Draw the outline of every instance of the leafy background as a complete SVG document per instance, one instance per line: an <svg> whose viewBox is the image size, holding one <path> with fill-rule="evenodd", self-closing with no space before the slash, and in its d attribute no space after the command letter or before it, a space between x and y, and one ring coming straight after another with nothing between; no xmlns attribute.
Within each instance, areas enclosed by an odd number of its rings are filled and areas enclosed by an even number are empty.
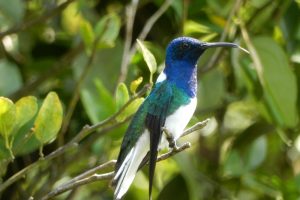
<svg viewBox="0 0 300 200"><path fill-rule="evenodd" d="M250 51L250 56L236 49L216 49L207 51L199 62L198 106L190 125L210 117L208 126L183 138L181 142L190 141L193 147L158 164L155 177L154 194L155 199L250 199L300 199L300 143L299 112L300 44L300 2L296 0L199 0L195 1L185 0L139 0L128 1L72 0L63 1L47 0L0 0L0 118L0 199L40 199L55 188L87 170L117 157L121 141L131 116L143 100L145 92L138 92L157 78L164 65L165 48L169 41L178 36L185 35L205 41L229 41L238 43ZM110 180L101 180L69 190L54 199L112 199L113 190L109 186ZM147 169L139 172L125 199L147 199L148 188ZM86 124L97 125L92 130L82 133ZM98 173L111 171L111 167ZM72 140L79 144L74 147ZM132 104L125 104L129 99Z"/></svg>

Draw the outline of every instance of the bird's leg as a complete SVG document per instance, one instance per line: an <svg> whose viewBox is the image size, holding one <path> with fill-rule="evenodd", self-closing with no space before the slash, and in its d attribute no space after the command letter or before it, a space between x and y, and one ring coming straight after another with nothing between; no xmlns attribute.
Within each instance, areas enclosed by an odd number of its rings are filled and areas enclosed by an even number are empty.
<svg viewBox="0 0 300 200"><path fill-rule="evenodd" d="M178 151L179 147L176 145L176 141L171 133L164 127L162 128L164 133L165 133L167 141L168 141L169 145L170 148L174 150L172 151Z"/></svg>

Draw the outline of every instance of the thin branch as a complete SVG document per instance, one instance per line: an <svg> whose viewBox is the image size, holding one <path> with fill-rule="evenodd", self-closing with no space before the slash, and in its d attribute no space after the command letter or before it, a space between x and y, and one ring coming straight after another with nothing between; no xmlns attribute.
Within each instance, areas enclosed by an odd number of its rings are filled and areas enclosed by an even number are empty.
<svg viewBox="0 0 300 200"><path fill-rule="evenodd" d="M132 39L132 33L135 16L136 13L139 0L132 0L131 4L127 7L126 8L126 17L127 21L126 26L126 33L124 47L122 59L120 74L118 82L124 82L125 79L127 74L127 66L130 59L129 56L129 52L131 47Z"/></svg>
<svg viewBox="0 0 300 200"><path fill-rule="evenodd" d="M3 32L0 32L0 40L7 35L13 34L19 32L36 25L37 24L41 23L45 23L46 20L58 14L63 10L71 3L76 0L67 0L67 1L63 3L55 8L47 12L43 15L39 17L34 17L28 21L21 23Z"/></svg>
<svg viewBox="0 0 300 200"><path fill-rule="evenodd" d="M73 190L73 189L78 187L79 186L91 183L97 181L108 180L112 179L114 175L114 171L108 173L98 174L94 174L101 169L103 169L109 167L114 166L116 162L115 160L112 160L105 163L95 167L77 176L66 183L64 183L45 195L42 199L43 200L47 200L65 192L69 190ZM161 155L157 158L157 162L168 159L170 157L178 153L183 151L188 148L192 145L188 142L175 149L171 149L170 151L166 153ZM185 136L189 134L206 126L209 120L210 119L207 119L194 125L190 128L184 131L184 132L181 137Z"/></svg>
<svg viewBox="0 0 300 200"><path fill-rule="evenodd" d="M110 167L114 167L116 163L116 160L113 160L109 161L105 163L91 169L77 176L69 181L69 183L75 182L79 180L87 177L95 173L100 170Z"/></svg>
<svg viewBox="0 0 300 200"><path fill-rule="evenodd" d="M164 2L158 10L148 19L138 37L140 40L144 40L148 34L155 23L169 7L173 1L174 0L165 0ZM120 74L119 78L119 82L121 82L125 81L127 74L130 60L135 53L136 51L137 44L135 41L130 50L126 55L126 59L122 65Z"/></svg>
<svg viewBox="0 0 300 200"><path fill-rule="evenodd" d="M87 185L85 184L91 183L96 181L109 180L113 177L114 173L115 172L107 172L109 173L98 174L94 174L86 178L81 179L74 182L71 183L73 184L67 184L63 185L55 190L52 191L40 199L43 200L47 200L54 197L67 191L78 187L82 185Z"/></svg>
<svg viewBox="0 0 300 200"><path fill-rule="evenodd" d="M201 121L195 124L191 127L184 131L184 133L180 136L183 137L195 131L203 128L207 125L210 120L209 118L207 119L206 119L203 121Z"/></svg>
<svg viewBox="0 0 300 200"><path fill-rule="evenodd" d="M142 30L138 37L140 40L144 40L152 28L153 26L156 22L166 11L169 7L173 1L174 0L166 0L154 14L149 18L145 24L145 25ZM131 55L132 53L133 49L132 51L131 49ZM135 44L134 46L136 46Z"/></svg>
<svg viewBox="0 0 300 200"><path fill-rule="evenodd" d="M242 4L242 0L237 0L228 17L226 23L226 25L222 33L219 41L221 41L221 42L225 40L229 32L229 31L231 24L232 19L235 13L238 11ZM223 48L218 48L214 53L211 58L206 65L206 66L200 69L200 74L202 74L209 71L214 68L219 59L220 59Z"/></svg>
<svg viewBox="0 0 300 200"><path fill-rule="evenodd" d="M91 126L87 125L83 127L79 133L70 141L63 146L60 147L51 153L46 156L42 159L40 159L29 165L18 172L5 181L0 185L0 193L15 182L22 178L28 172L32 169L44 162L49 161L61 155L67 151L77 146L79 142L91 133L113 122L118 124L122 124L125 120L121 122L117 121L116 118L136 99L144 95L149 89L149 85L145 85L141 90L132 97L131 98L120 110L110 117L102 121L97 124ZM115 127L117 125L116 124L113 126Z"/></svg>
<svg viewBox="0 0 300 200"><path fill-rule="evenodd" d="M172 149L170 149L172 150L168 152L159 156L157 159L157 162L168 159L170 157L182 151L191 147L191 144L188 142L187 142L182 145L176 148Z"/></svg>
<svg viewBox="0 0 300 200"><path fill-rule="evenodd" d="M256 67L257 72L260 82L263 87L265 86L264 79L262 76L263 74L263 67L257 52L248 34L248 32L242 22L240 24L241 33L246 45L250 52L250 55L254 63L255 69Z"/></svg>
<svg viewBox="0 0 300 200"><path fill-rule="evenodd" d="M75 109L79 99L80 95L81 88L85 79L92 67L92 64L94 60L97 50L97 46L99 39L99 37L97 37L94 42L92 48L90 56L89 55L88 60L76 84L74 92L70 102L68 106L67 112L64 118L61 130L59 135L58 142L59 146L63 145L64 141L64 136L68 128Z"/></svg>

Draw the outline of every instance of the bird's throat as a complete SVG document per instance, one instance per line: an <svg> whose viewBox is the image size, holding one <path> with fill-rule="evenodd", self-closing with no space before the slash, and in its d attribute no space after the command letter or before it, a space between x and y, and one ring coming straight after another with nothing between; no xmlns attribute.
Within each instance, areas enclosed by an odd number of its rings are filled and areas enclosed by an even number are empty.
<svg viewBox="0 0 300 200"><path fill-rule="evenodd" d="M192 98L196 96L197 90L197 67L195 64L194 66L188 63L182 62L177 62L173 63L170 63L170 65L167 65L164 71L164 72L167 76L167 80L175 84L178 88L183 90L188 96Z"/></svg>

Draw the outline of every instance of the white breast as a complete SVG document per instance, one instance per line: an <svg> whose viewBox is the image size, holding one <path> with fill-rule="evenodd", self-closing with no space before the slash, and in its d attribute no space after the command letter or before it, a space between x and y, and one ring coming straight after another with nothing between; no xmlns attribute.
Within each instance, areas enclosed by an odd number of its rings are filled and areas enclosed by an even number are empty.
<svg viewBox="0 0 300 200"><path fill-rule="evenodd" d="M162 71L158 77L156 81L156 83L162 82L163 81L167 79L165 78L167 78L165 73Z"/></svg>
<svg viewBox="0 0 300 200"><path fill-rule="evenodd" d="M196 108L197 103L197 99L196 98L192 98L189 104L182 106L171 115L166 118L165 126L169 132L173 135L174 139L177 140L182 134L185 128L193 115L194 112ZM162 139L161 143L165 143L168 141L165 141L165 134ZM163 149L163 145L164 146L169 144L161 144Z"/></svg>

